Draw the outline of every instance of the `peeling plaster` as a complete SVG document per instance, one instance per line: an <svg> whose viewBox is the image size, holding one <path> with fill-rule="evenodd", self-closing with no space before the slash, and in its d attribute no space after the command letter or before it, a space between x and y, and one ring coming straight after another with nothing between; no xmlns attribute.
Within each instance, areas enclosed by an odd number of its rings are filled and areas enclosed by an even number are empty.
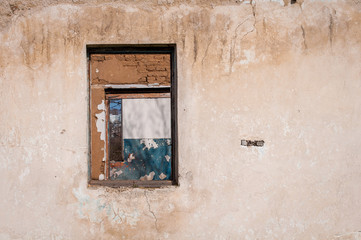
<svg viewBox="0 0 361 240"><path fill-rule="evenodd" d="M97 120L96 123L97 130L100 134L101 132L100 139L104 141L105 141L105 108L105 104L103 99L102 102L102 103L97 106L98 110L101 110L101 112L97 114L96 115Z"/></svg>
<svg viewBox="0 0 361 240"><path fill-rule="evenodd" d="M72 192L74 196L78 199L77 212L79 218L88 220L93 223L102 223L106 218L109 223L117 226L127 224L133 227L136 226L140 219L140 215L139 211L135 210L131 211L126 211L121 208L116 202L103 199L102 198L98 199L94 198L87 194L83 188L79 187L80 188L74 188Z"/></svg>
<svg viewBox="0 0 361 240"><path fill-rule="evenodd" d="M152 180L154 178L155 172L151 172L147 175L144 175L144 176L139 179L143 181L146 180Z"/></svg>
<svg viewBox="0 0 361 240"><path fill-rule="evenodd" d="M127 161L130 162L132 162L133 159L134 161L135 157L133 153L132 153L130 154L129 155Z"/></svg>
<svg viewBox="0 0 361 240"><path fill-rule="evenodd" d="M159 176L160 179L162 180L166 178L166 175L163 173L162 172Z"/></svg>
<svg viewBox="0 0 361 240"><path fill-rule="evenodd" d="M140 142L140 144L144 144L145 145L143 149L143 150L148 149L148 150L152 148L158 148L158 146L156 142L152 139L141 139Z"/></svg>
<svg viewBox="0 0 361 240"><path fill-rule="evenodd" d="M105 109L106 111L104 100L102 100L102 103L97 106L98 110L101 110L101 112L95 115L97 119L96 122L97 132L101 133L100 134L100 138L103 142L104 140L104 150L103 148L104 155L102 161L105 162L106 160L106 149L105 136L106 128L105 115L106 117ZM99 180L101 180L105 178L104 175L100 174L99 176ZM106 173L106 170L105 171Z"/></svg>
<svg viewBox="0 0 361 240"><path fill-rule="evenodd" d="M253 63L251 62L256 62L255 56L255 52L254 49L250 49L252 50L243 50L243 53L245 57L245 59L240 61L239 63L243 65L246 64Z"/></svg>
<svg viewBox="0 0 361 240"><path fill-rule="evenodd" d="M100 174L98 180L102 181L103 180L105 179L105 175L104 174Z"/></svg>

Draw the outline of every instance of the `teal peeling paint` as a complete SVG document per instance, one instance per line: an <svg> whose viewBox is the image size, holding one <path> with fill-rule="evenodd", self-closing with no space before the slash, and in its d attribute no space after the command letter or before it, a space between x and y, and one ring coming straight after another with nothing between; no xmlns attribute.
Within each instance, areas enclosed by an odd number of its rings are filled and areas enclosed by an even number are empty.
<svg viewBox="0 0 361 240"><path fill-rule="evenodd" d="M125 160L123 165L119 167L115 167L110 170L112 180L138 180L145 176L153 176L152 178L147 180L171 180L171 150L170 139L165 138L163 139L124 139L124 152Z"/></svg>

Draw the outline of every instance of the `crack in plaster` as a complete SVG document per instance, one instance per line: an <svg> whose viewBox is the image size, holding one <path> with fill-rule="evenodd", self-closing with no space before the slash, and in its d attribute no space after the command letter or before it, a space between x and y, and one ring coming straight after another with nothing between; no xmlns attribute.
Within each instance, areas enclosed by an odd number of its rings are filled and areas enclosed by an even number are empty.
<svg viewBox="0 0 361 240"><path fill-rule="evenodd" d="M230 61L229 74L232 73L235 60L234 52L235 44L235 40L237 36L237 32L238 28L242 26L249 18L246 18L245 20L238 24L236 28L235 29L234 37L232 42L230 54ZM241 43L245 37L256 30L256 1L251 0L249 4L251 5L252 9L252 13L254 21L252 30L246 32L240 39Z"/></svg>
<svg viewBox="0 0 361 240"><path fill-rule="evenodd" d="M256 2L255 0L253 5L253 0L251 0L250 5L251 3L253 17L254 19L253 25L253 29L252 30L247 32L241 39L242 42L243 38L247 36L247 35L257 29L256 28L255 26L256 24Z"/></svg>
<svg viewBox="0 0 361 240"><path fill-rule="evenodd" d="M256 16L256 1L257 0L251 0L250 3L252 8L252 12L255 19ZM254 1L254 5L253 2L253 1Z"/></svg>
<svg viewBox="0 0 361 240"><path fill-rule="evenodd" d="M202 67L204 63L204 61L208 53L209 47L212 41L212 37L213 39L212 35L207 45L204 56L203 57L201 63L202 61Z"/></svg>
<svg viewBox="0 0 361 240"><path fill-rule="evenodd" d="M255 29L255 22L253 26L254 28L253 29L245 33L241 39L241 41L250 33L252 33Z"/></svg>
<svg viewBox="0 0 361 240"><path fill-rule="evenodd" d="M114 216L112 220L116 220L119 219L120 220L120 224L124 223L123 222L123 218L122 220L121 216L119 216L119 208L117 212L115 210L113 204L110 203L111 210L113 211Z"/></svg>
<svg viewBox="0 0 361 240"><path fill-rule="evenodd" d="M158 222L157 218L155 214L151 209L150 203L148 197L146 193L148 191L144 191L144 193L148 207L149 212L152 214L155 221L155 227L157 230L158 232L158 227L157 222Z"/></svg>
<svg viewBox="0 0 361 240"><path fill-rule="evenodd" d="M305 30L302 24L301 25L302 34L303 40L303 44L305 49L307 50L308 48L306 41L306 37L305 39L306 35Z"/></svg>
<svg viewBox="0 0 361 240"><path fill-rule="evenodd" d="M192 66L193 67L197 59L198 52L197 39L196 35L194 33L193 39L194 53L194 60Z"/></svg>
<svg viewBox="0 0 361 240"><path fill-rule="evenodd" d="M245 20L238 24L236 28L235 27L234 35L231 46L230 55L230 60L229 73L232 73L233 66L235 59L234 55L235 41L236 43L235 39L237 38L237 32L238 28L242 26L248 19L249 21L249 18L246 18ZM243 39L242 37L241 40Z"/></svg>
<svg viewBox="0 0 361 240"><path fill-rule="evenodd" d="M334 20L332 14L332 12L329 15L329 40L331 48L332 50L333 42L333 34ZM334 12L336 11L334 10L332 11Z"/></svg>

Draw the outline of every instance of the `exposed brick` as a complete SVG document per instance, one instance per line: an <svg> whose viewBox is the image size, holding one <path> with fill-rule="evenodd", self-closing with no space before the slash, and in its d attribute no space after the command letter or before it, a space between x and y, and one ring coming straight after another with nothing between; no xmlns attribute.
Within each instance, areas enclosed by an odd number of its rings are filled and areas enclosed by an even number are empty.
<svg viewBox="0 0 361 240"><path fill-rule="evenodd" d="M166 71L166 68L163 66L156 66L156 70L159 71Z"/></svg>
<svg viewBox="0 0 361 240"><path fill-rule="evenodd" d="M143 59L144 57L145 56L141 54L137 54L136 56L135 54L135 60L139 61Z"/></svg>
<svg viewBox="0 0 361 240"><path fill-rule="evenodd" d="M162 76L160 77L158 77L156 78L157 82L162 82L166 81L166 77Z"/></svg>
<svg viewBox="0 0 361 240"><path fill-rule="evenodd" d="M148 76L156 76L154 77L161 76L166 76L164 77L168 76L168 73L165 71L156 71L152 72L148 72L147 75Z"/></svg>
<svg viewBox="0 0 361 240"><path fill-rule="evenodd" d="M122 54L116 54L115 57L117 59L120 61L125 61L125 56Z"/></svg>
<svg viewBox="0 0 361 240"><path fill-rule="evenodd" d="M139 73L147 73L148 71L146 68L146 67L141 66L143 67L138 67L137 70Z"/></svg>
<svg viewBox="0 0 361 240"><path fill-rule="evenodd" d="M134 67L138 66L138 63L137 62L129 61L127 63L127 61L123 63L123 66L130 67Z"/></svg>
<svg viewBox="0 0 361 240"><path fill-rule="evenodd" d="M151 61L147 61L146 64L148 66L154 66L159 64L159 61L153 61L155 60ZM144 63L144 60L143 61Z"/></svg>
<svg viewBox="0 0 361 240"><path fill-rule="evenodd" d="M156 79L155 77L148 77L146 78L148 83L154 83Z"/></svg>
<svg viewBox="0 0 361 240"><path fill-rule="evenodd" d="M145 82L143 83L147 82L147 78L145 77L143 77L138 80L141 82Z"/></svg>
<svg viewBox="0 0 361 240"><path fill-rule="evenodd" d="M91 56L91 60L98 61L104 61L105 60L105 56L101 56L93 55Z"/></svg>
<svg viewBox="0 0 361 240"><path fill-rule="evenodd" d="M148 66L147 65L146 70L151 71L152 71L156 70L156 66Z"/></svg>
<svg viewBox="0 0 361 240"><path fill-rule="evenodd" d="M166 54L94 54L92 57L92 77L93 75L92 83L98 84L121 83L131 84L134 83L161 83L166 85L170 83L170 63L166 63L170 60L170 55ZM96 72L95 69L99 69Z"/></svg>
<svg viewBox="0 0 361 240"><path fill-rule="evenodd" d="M125 61L135 61L135 55L125 55Z"/></svg>

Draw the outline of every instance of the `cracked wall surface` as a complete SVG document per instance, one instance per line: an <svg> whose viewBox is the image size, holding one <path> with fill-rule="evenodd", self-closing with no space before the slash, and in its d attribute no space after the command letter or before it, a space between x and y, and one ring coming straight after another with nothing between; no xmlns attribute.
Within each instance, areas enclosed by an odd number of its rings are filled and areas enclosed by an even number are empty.
<svg viewBox="0 0 361 240"><path fill-rule="evenodd" d="M357 0L303 0L291 5L289 1L152 0L140 1L59 0L55 1L5 0L0 2L0 93L2 97L0 124L1 181L0 188L0 239L333 239L361 239L361 164L360 160L361 130L361 2ZM91 187L87 186L89 146L88 129L88 90L86 44L134 44L175 43L177 47L178 90L179 174L180 186L155 189ZM264 147L245 147L240 145L242 139L265 140Z"/></svg>

